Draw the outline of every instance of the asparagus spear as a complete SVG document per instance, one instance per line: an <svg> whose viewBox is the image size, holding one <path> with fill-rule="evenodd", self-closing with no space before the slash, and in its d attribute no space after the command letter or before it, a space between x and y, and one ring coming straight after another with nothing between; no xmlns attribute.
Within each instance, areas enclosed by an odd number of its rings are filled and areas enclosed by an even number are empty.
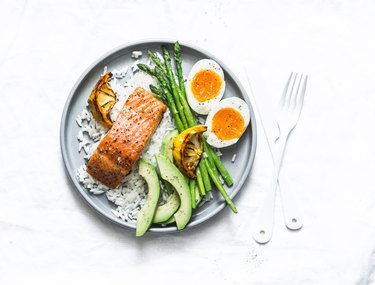
<svg viewBox="0 0 375 285"><path fill-rule="evenodd" d="M215 176L215 175L210 167L207 167L208 169L209 174L215 185L227 203L233 212L236 213L238 212L237 209L232 201L226 192L217 176ZM206 165L207 163L207 161L203 161Z"/></svg>
<svg viewBox="0 0 375 285"><path fill-rule="evenodd" d="M181 119L185 127L186 128L190 127L189 126L186 119L184 111L185 111L183 106L181 103L180 97L179 90L175 81L174 75L172 69L170 56L168 51L166 47L162 45L162 47L164 62L166 69L167 77L169 81L175 101L176 101L177 108L179 109Z"/></svg>
<svg viewBox="0 0 375 285"><path fill-rule="evenodd" d="M204 153L206 156L209 163L210 169L211 167L214 172L215 176L217 176L218 178L219 174L218 171L215 165L214 160L211 154L210 156L206 151L208 151L207 146L208 148L208 145L204 137L202 137L203 142L204 146L204 151L205 151Z"/></svg>
<svg viewBox="0 0 375 285"><path fill-rule="evenodd" d="M137 63L138 68L148 74L152 76L156 76L155 71L154 69L153 69L149 66L145 64L140 64L142 63L138 64Z"/></svg>
<svg viewBox="0 0 375 285"><path fill-rule="evenodd" d="M165 95L168 104L167 104L170 108L173 116L176 122L177 128L179 132L182 132L185 128L180 118L180 114L176 107L174 100L168 89L167 84L164 79L162 73L161 69L157 67L155 67L154 71L156 76L159 81L159 83Z"/></svg>
<svg viewBox="0 0 375 285"><path fill-rule="evenodd" d="M137 63L138 68L148 74L154 77L156 77L155 71L156 70L145 64L140 64L142 63L138 64ZM167 80L166 74L162 72L162 76L163 76L165 82L166 82L169 91L171 94L171 89L168 81Z"/></svg>
<svg viewBox="0 0 375 285"><path fill-rule="evenodd" d="M207 192L211 190L212 188L211 182L207 167L205 163L202 163L202 160L205 160L204 156L203 158L202 156L201 161L199 164L198 167L201 173L204 186L205 192Z"/></svg>
<svg viewBox="0 0 375 285"><path fill-rule="evenodd" d="M196 186L196 180L191 179L189 182L190 193L191 197L192 208L195 209L196 207L196 197L195 193L196 189L195 190Z"/></svg>
<svg viewBox="0 0 375 285"><path fill-rule="evenodd" d="M150 83L149 87L152 92L156 95L156 97L163 101L165 103L167 102L166 98L163 93L163 91L159 89L159 88L151 84Z"/></svg>
<svg viewBox="0 0 375 285"><path fill-rule="evenodd" d="M206 141L205 137L203 137L204 149L208 157L211 166L217 168L223 178L225 183L229 186L233 186L233 180L229 173L215 152L212 148ZM216 173L218 175L217 170Z"/></svg>
<svg viewBox="0 0 375 285"><path fill-rule="evenodd" d="M191 110L186 98L186 92L184 84L182 68L181 48L178 42L176 42L174 46L174 56L176 63L176 70L179 83L180 96L181 102L184 108L186 117L190 127L197 125L197 122Z"/></svg>
<svg viewBox="0 0 375 285"><path fill-rule="evenodd" d="M204 196L205 194L205 190L203 182L201 173L199 167L197 170L197 179L198 189L201 196Z"/></svg>
<svg viewBox="0 0 375 285"><path fill-rule="evenodd" d="M149 50L147 52L150 57L157 66L161 69L164 74L166 74L167 73L164 65L158 56Z"/></svg>

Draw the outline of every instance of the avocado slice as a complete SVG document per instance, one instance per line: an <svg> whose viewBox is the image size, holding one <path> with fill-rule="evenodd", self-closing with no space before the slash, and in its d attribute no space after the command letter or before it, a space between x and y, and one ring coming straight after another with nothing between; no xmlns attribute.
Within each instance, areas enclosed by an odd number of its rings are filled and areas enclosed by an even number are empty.
<svg viewBox="0 0 375 285"><path fill-rule="evenodd" d="M176 220L177 228L180 230L184 228L189 221L191 217L192 211L191 203L190 190L185 178L175 165L171 162L164 156L160 154L156 155L156 159L161 176L165 180L172 184L175 189L179 195L180 201L180 207L174 215Z"/></svg>
<svg viewBox="0 0 375 285"><path fill-rule="evenodd" d="M148 187L148 192L145 204L139 212L138 214L136 228L136 236L138 237L143 236L150 226L153 220L154 215L157 207L158 201L160 194L160 186L158 176L155 169L153 165L145 159L141 158L139 162L139 174L146 180Z"/></svg>
<svg viewBox="0 0 375 285"><path fill-rule="evenodd" d="M168 193L172 193L171 197L170 197L166 203L162 205L157 207L156 211L154 216L153 223L163 223L172 217L173 215L178 209L180 205L180 201L178 193L174 189L172 185L167 181L162 180L163 183L167 189ZM169 132L164 138L162 142L160 153L172 162L173 162L173 142L178 134L178 130L173 130Z"/></svg>
<svg viewBox="0 0 375 285"><path fill-rule="evenodd" d="M174 215L173 217L172 215L169 219L162 223L162 225L168 225L176 222L175 219Z"/></svg>
<svg viewBox="0 0 375 285"><path fill-rule="evenodd" d="M178 134L178 130L173 130L169 132L168 132L166 136L163 138L161 148L159 153L166 157L169 161L173 163L173 143ZM162 180L163 184L165 187L166 191L170 194L174 192L173 186L168 182L164 180ZM167 203L170 201L169 199ZM173 213L171 213L172 217Z"/></svg>
<svg viewBox="0 0 375 285"><path fill-rule="evenodd" d="M162 205L157 207L153 220L153 223L162 223L166 221L173 216L173 215L178 209L180 205L180 199L178 193L174 190L173 193L166 203Z"/></svg>
<svg viewBox="0 0 375 285"><path fill-rule="evenodd" d="M172 130L165 136L162 142L160 153L163 155L172 162L173 162L173 143L178 134L178 130Z"/></svg>

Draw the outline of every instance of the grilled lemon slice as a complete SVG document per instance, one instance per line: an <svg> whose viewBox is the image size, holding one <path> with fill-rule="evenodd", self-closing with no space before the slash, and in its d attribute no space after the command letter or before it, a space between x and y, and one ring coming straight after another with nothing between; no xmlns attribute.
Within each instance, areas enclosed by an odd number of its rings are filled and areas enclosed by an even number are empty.
<svg viewBox="0 0 375 285"><path fill-rule="evenodd" d="M196 178L196 169L203 153L203 145L201 135L207 130L206 126L199 125L187 129L178 135L174 141L174 145L173 156L175 161L177 165L188 177L192 178Z"/></svg>
<svg viewBox="0 0 375 285"><path fill-rule="evenodd" d="M113 123L110 117L110 113L116 102L116 96L108 82L112 75L112 73L108 72L99 79L92 91L90 95L88 100L89 108L93 115L95 119L105 126L111 128Z"/></svg>

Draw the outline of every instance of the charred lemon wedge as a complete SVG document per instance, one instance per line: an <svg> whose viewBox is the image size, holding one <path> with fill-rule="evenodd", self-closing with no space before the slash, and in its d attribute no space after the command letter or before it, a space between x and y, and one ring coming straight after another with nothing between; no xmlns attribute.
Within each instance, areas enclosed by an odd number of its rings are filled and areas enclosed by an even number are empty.
<svg viewBox="0 0 375 285"><path fill-rule="evenodd" d="M108 82L112 75L112 73L108 72L99 79L92 91L90 95L88 100L89 108L93 115L95 119L105 126L111 128L113 123L110 117L110 113L116 102L116 96Z"/></svg>
<svg viewBox="0 0 375 285"><path fill-rule="evenodd" d="M175 161L177 165L188 177L192 178L196 178L196 169L203 153L203 144L201 136L207 129L207 126L198 125L185 130L178 135L175 139L173 145L174 147L173 152L173 156Z"/></svg>

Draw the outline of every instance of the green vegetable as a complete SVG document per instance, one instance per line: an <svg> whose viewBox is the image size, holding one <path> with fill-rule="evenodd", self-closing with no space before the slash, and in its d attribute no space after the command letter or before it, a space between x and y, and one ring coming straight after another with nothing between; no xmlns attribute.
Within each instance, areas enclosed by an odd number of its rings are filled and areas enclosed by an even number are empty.
<svg viewBox="0 0 375 285"><path fill-rule="evenodd" d="M201 162L207 159L205 158L203 156L199 165L199 169L202 175L202 179L204 186L205 192L211 191L212 188L211 183L208 172L207 165L204 163Z"/></svg>
<svg viewBox="0 0 375 285"><path fill-rule="evenodd" d="M177 130L173 130L169 132L168 132L166 136L164 138L162 142L160 153L165 156L172 162L173 162L173 145L174 139L178 136L178 132Z"/></svg>
<svg viewBox="0 0 375 285"><path fill-rule="evenodd" d="M158 177L153 165L146 160L141 157L139 164L139 174L146 180L148 187L148 192L145 204L139 212L138 214L136 228L136 236L138 237L143 236L150 226L153 220L158 201L160 194L160 186Z"/></svg>
<svg viewBox="0 0 375 285"><path fill-rule="evenodd" d="M157 56L150 51L148 53L157 66L153 69L147 66L139 64L139 68L152 76L155 76L158 80L161 88L157 90L155 94L160 98L164 97L166 103L170 109L177 126L179 133L188 128L198 124L189 106L187 101L182 69L181 47L177 41L174 45L174 57L176 65L176 71L178 82L177 86L172 68L170 55L166 47L162 46L162 51L164 60L164 64ZM203 136L204 146L204 151L207 156L202 158L197 171L197 179L198 189L201 197L211 190L211 181L214 183L227 202L230 201L232 210L236 209L235 208L221 184L219 178L219 173L221 174L226 184L229 186L233 185L233 180L228 172L211 146L208 145Z"/></svg>
<svg viewBox="0 0 375 285"><path fill-rule="evenodd" d="M217 155L214 151L208 144L206 141L207 140L203 137L204 146L204 150L216 167L222 176L224 180L224 181L228 186L232 186L233 184L233 180L229 173L224 166Z"/></svg>
<svg viewBox="0 0 375 285"><path fill-rule="evenodd" d="M157 207L153 220L153 223L162 223L166 221L173 216L173 215L178 209L180 205L180 199L178 194L175 190L173 193L166 203L162 205Z"/></svg>
<svg viewBox="0 0 375 285"><path fill-rule="evenodd" d="M176 103L177 109L178 107L180 117L182 121L184 128L185 129L189 127L189 126L186 119L184 111L184 108L180 101L181 97L180 92L175 81L175 78L172 69L170 56L168 51L166 47L162 45L162 50L163 54L164 62L166 69L167 77L169 81L172 91L173 96Z"/></svg>
<svg viewBox="0 0 375 285"><path fill-rule="evenodd" d="M158 56L149 50L147 52L150 57L157 66L161 69L163 73L167 73L164 65Z"/></svg>
<svg viewBox="0 0 375 285"><path fill-rule="evenodd" d="M197 172L197 180L198 188L200 195L204 196L205 194L205 189L201 173L200 174L200 169L198 169Z"/></svg>
<svg viewBox="0 0 375 285"><path fill-rule="evenodd" d="M191 111L190 107L187 102L186 95L182 95L182 94L175 81L175 78L172 69L170 56L167 48L163 46L162 48L163 56L167 74L166 75L169 81L173 94L179 113L184 129L198 125ZM208 172L204 164L200 163L199 166L201 179L202 179L205 191L203 192L209 192L212 188ZM182 82L182 87L183 85L182 70L180 61L180 73L181 71L179 82Z"/></svg>
<svg viewBox="0 0 375 285"><path fill-rule="evenodd" d="M153 222L156 223L160 223L164 222L170 218L177 210L180 206L180 199L177 192L175 191L173 187L168 181L162 180L163 183L168 193L172 193L171 197L170 197L166 203L156 208L155 214ZM170 162L173 162L173 157L172 152L173 142L174 138L178 135L178 130L173 130L168 133L164 138L161 144L160 153L166 157Z"/></svg>
<svg viewBox="0 0 375 285"><path fill-rule="evenodd" d="M175 217L173 216L167 220L161 224L165 225L171 224L175 222L176 222Z"/></svg>
<svg viewBox="0 0 375 285"><path fill-rule="evenodd" d="M197 208L198 205L201 201L203 197L200 195L198 187L196 187L195 190L195 203Z"/></svg>
<svg viewBox="0 0 375 285"><path fill-rule="evenodd" d="M175 138L178 134L178 131L176 130L172 130L165 136L162 142L160 153L168 159L169 159L169 161L173 163L173 142ZM164 180L162 180L163 184L165 187L167 192L170 194L174 192L173 186L168 182Z"/></svg>
<svg viewBox="0 0 375 285"><path fill-rule="evenodd" d="M176 212L180 205L180 200L178 194L173 187L168 181L162 180L163 183L168 192L172 194L166 203L162 205L157 207L153 221L155 223L160 223L164 222L173 216L174 213ZM173 143L174 138L178 135L178 130L172 130L164 137L161 148L160 153L166 157L170 162L173 162L173 157L172 153Z"/></svg>
<svg viewBox="0 0 375 285"><path fill-rule="evenodd" d="M138 68L148 74L154 76L156 76L155 72L156 71L152 69L152 68L145 64L137 64Z"/></svg>
<svg viewBox="0 0 375 285"><path fill-rule="evenodd" d="M149 87L152 92L156 95L156 97L163 101L165 104L167 101L164 95L162 90L161 90L157 87L153 85L150 84Z"/></svg>
<svg viewBox="0 0 375 285"><path fill-rule="evenodd" d="M155 67L155 74L164 93L166 98L168 107L169 107L174 118L177 126L178 131L181 132L186 128L180 118L180 114L178 109L176 107L175 100L174 102L173 97L171 93L169 92L167 83L164 78L161 69L157 67Z"/></svg>
<svg viewBox="0 0 375 285"><path fill-rule="evenodd" d="M182 63L181 50L180 46L178 42L176 42L174 46L174 56L176 63L176 68L179 85L180 95L180 100L183 106L188 123L189 127L191 127L197 125L197 122L193 114L187 101L186 94L186 92L184 82L182 68Z"/></svg>
<svg viewBox="0 0 375 285"><path fill-rule="evenodd" d="M174 46L174 55L176 63L176 68L179 85L181 92L181 97L182 97L181 101L186 111L186 117L189 123L189 126L198 124L195 119L187 102L182 70L182 66L181 47L177 41ZM216 154L209 145L205 143L204 150L208 156L210 161L210 166L215 175L218 177L217 171L213 170L214 168L212 164L215 165L222 176L226 184L229 186L233 185L233 180L228 172ZM205 142L204 136L203 138ZM188 107L187 109L186 104Z"/></svg>
<svg viewBox="0 0 375 285"><path fill-rule="evenodd" d="M216 177L211 168L208 167L208 172L215 185L218 189L221 194L231 209L234 213L237 213L238 211L223 187L219 179ZM205 161L203 162L207 164L207 161Z"/></svg>
<svg viewBox="0 0 375 285"><path fill-rule="evenodd" d="M178 230L184 229L191 217L192 212L190 192L188 184L183 175L173 163L168 160L165 156L158 154L160 155L156 155L156 159L159 170L162 178L172 184L175 189L179 195L180 201L180 207L174 215L176 222Z"/></svg>
<svg viewBox="0 0 375 285"><path fill-rule="evenodd" d="M157 66L153 69L145 64L138 64L138 66L141 70L158 79L161 89L154 86L150 85L151 90L155 95L166 103L170 109L173 117L176 123L178 131L181 132L187 128L181 120L180 112L177 108L171 93L171 87L165 79L167 77L167 74L163 73L163 69L159 67L161 63L159 58L157 58L155 54L155 56L153 59ZM192 113L188 104L185 96L181 96L181 95L178 89L180 98L182 103L185 107L186 115L189 121L187 123L188 126L193 126L197 125L196 121ZM201 169L200 174L196 174L199 176L203 175L203 177L200 177L204 183L203 184L207 191L211 191L211 185L209 176L207 170L200 162L199 169ZM205 193L204 189L201 189L201 192ZM155 61L155 57L159 60Z"/></svg>
<svg viewBox="0 0 375 285"><path fill-rule="evenodd" d="M195 196L196 190L196 180L192 180L194 179L190 180L189 184L191 199L192 208L195 209L196 207L196 194Z"/></svg>

